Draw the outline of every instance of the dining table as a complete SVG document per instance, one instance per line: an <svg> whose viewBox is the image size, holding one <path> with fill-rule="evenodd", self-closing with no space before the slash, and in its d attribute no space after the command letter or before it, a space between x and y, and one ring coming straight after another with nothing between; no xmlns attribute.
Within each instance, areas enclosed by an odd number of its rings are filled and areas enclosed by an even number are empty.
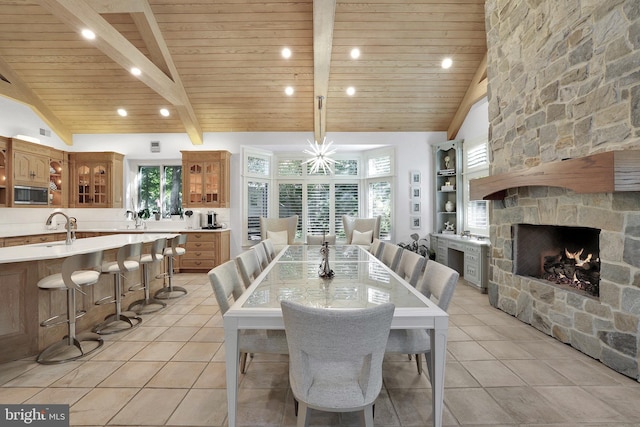
<svg viewBox="0 0 640 427"><path fill-rule="evenodd" d="M323 255L322 246L300 245L288 245L283 248L223 316L225 343L228 426L235 427L237 416L239 361L238 339L240 331L246 329L284 330L280 301L291 300L309 306L329 309L354 310L370 307L389 302L395 305L391 329L428 329L431 341L430 355L434 373L430 378L432 390L432 426L440 427L442 422L446 345L448 329L448 314L371 254L365 247L357 245L342 245L328 246L328 255ZM334 275L329 278L320 276L325 264L322 260L326 260Z"/></svg>

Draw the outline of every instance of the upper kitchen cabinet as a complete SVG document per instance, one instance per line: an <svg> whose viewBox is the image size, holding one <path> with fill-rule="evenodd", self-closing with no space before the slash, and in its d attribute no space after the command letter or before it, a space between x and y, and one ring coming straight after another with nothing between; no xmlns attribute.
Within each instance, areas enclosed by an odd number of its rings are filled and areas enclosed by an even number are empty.
<svg viewBox="0 0 640 427"><path fill-rule="evenodd" d="M72 190L69 207L85 207L118 208L123 207L123 155L115 152L79 152L69 154L70 162Z"/></svg>
<svg viewBox="0 0 640 427"><path fill-rule="evenodd" d="M185 207L225 208L229 207L230 153L226 151L181 151L183 168L183 203Z"/></svg>
<svg viewBox="0 0 640 427"><path fill-rule="evenodd" d="M8 183L7 175L9 170L8 167L8 139L0 136L0 207L4 207L8 205L8 191L7 187Z"/></svg>
<svg viewBox="0 0 640 427"><path fill-rule="evenodd" d="M49 175L50 147L23 141L12 137L11 142L13 181L13 186L23 186L48 188L49 184Z"/></svg>

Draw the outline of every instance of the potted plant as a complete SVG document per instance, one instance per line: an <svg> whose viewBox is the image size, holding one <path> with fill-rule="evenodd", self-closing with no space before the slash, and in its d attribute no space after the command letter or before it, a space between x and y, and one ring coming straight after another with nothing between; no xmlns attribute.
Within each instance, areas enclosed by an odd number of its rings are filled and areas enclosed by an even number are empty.
<svg viewBox="0 0 640 427"><path fill-rule="evenodd" d="M435 258L435 254L429 247L429 243L428 239L424 238L420 238L416 232L410 235L412 241L408 243L398 243L398 245L404 249L417 253L426 258L434 260Z"/></svg>

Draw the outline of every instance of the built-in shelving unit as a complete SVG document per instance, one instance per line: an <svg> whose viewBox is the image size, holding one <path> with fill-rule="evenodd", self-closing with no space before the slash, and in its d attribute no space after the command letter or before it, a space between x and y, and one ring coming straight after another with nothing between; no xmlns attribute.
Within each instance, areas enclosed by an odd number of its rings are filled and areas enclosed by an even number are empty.
<svg viewBox="0 0 640 427"><path fill-rule="evenodd" d="M434 210L434 233L454 234L462 230L463 222L462 172L462 140L454 140L439 144L433 146L434 169L435 173Z"/></svg>

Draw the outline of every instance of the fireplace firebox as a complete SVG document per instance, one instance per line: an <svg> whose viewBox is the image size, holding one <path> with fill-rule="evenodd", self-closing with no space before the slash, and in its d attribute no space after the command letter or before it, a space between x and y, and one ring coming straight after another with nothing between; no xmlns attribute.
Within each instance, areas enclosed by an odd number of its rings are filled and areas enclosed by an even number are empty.
<svg viewBox="0 0 640 427"><path fill-rule="evenodd" d="M561 286L566 286L595 297L599 296L600 267L599 246L600 229L581 227L546 225L516 224L512 226L513 242L513 266L514 274L539 278Z"/></svg>

